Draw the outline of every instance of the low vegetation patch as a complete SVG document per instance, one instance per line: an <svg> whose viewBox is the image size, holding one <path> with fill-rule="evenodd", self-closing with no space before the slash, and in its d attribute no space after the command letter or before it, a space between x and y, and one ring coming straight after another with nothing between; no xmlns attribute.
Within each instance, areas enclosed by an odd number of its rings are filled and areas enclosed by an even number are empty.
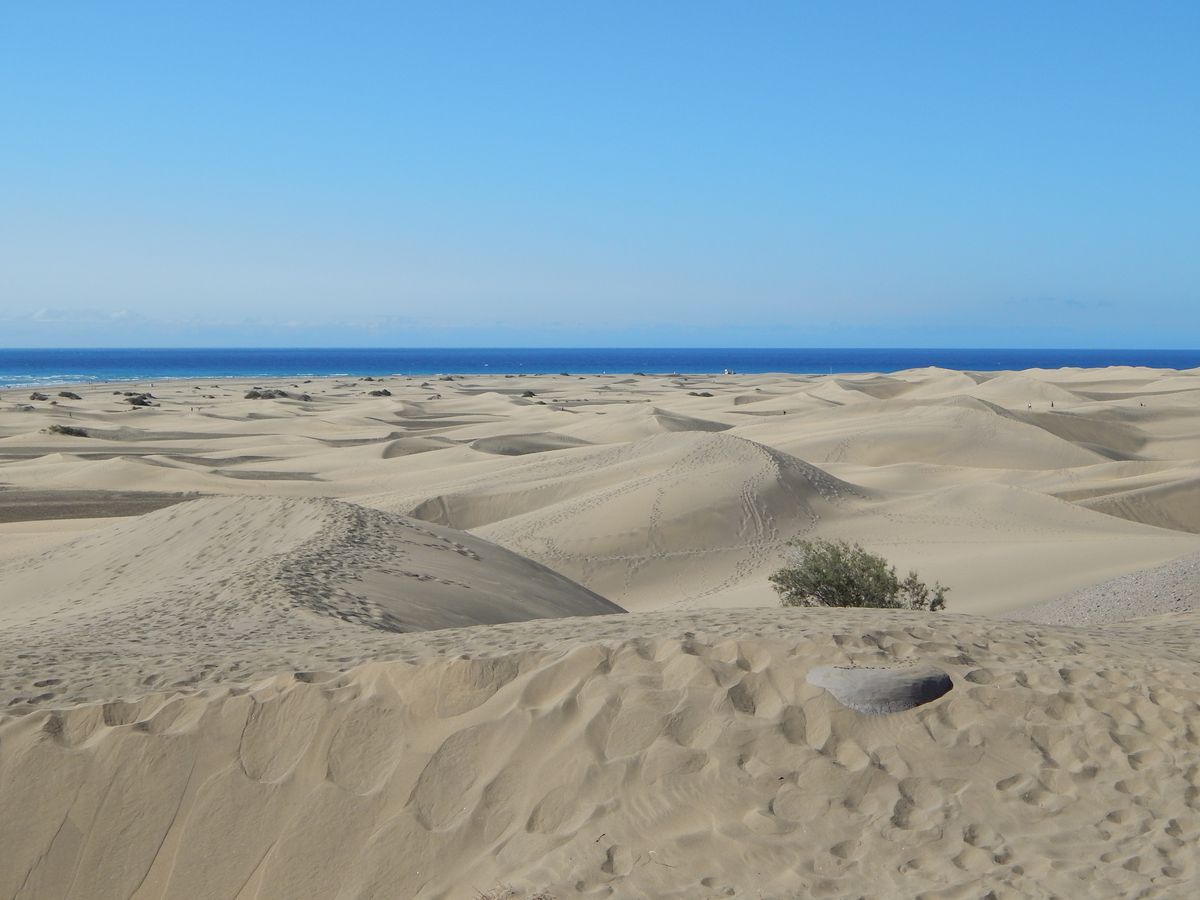
<svg viewBox="0 0 1200 900"><path fill-rule="evenodd" d="M555 900L553 895L547 891L539 890L529 892L507 885L502 885L483 892L477 892L476 896L477 900Z"/></svg>
<svg viewBox="0 0 1200 900"><path fill-rule="evenodd" d="M894 567L881 556L871 553L856 543L815 539L789 542L788 546L792 548L791 563L769 577L784 606L809 607L859 607L935 611L944 610L947 588L935 582L932 587L926 585L913 570L903 579L899 578Z"/></svg>
<svg viewBox="0 0 1200 900"><path fill-rule="evenodd" d="M309 403L312 399L310 395L306 393L292 393L281 389L261 388L255 387L248 391L244 395L244 399L262 400L277 399L291 399Z"/></svg>
<svg viewBox="0 0 1200 900"><path fill-rule="evenodd" d="M58 424L54 424L45 429L45 433L87 438L89 434L86 429L79 427Z"/></svg>

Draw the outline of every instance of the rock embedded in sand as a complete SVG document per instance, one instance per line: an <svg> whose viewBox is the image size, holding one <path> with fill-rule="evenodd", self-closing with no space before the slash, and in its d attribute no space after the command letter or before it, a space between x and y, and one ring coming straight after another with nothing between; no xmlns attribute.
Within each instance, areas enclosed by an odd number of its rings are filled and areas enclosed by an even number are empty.
<svg viewBox="0 0 1200 900"><path fill-rule="evenodd" d="M825 689L846 707L865 714L886 714L908 710L940 698L953 688L953 682L944 671L931 667L878 668L826 666L812 669L807 676L808 683Z"/></svg>

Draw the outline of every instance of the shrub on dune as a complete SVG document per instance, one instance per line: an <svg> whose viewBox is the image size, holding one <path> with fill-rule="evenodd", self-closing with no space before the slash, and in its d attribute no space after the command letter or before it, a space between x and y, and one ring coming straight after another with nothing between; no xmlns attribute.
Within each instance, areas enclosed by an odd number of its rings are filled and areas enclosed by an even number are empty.
<svg viewBox="0 0 1200 900"><path fill-rule="evenodd" d="M882 557L869 552L860 545L838 540L815 539L789 542L787 546L795 548L789 564L769 577L784 606L813 607L859 607L935 611L944 610L947 588L935 582L932 587L926 585L913 570L903 579L898 578L895 568Z"/></svg>
<svg viewBox="0 0 1200 900"><path fill-rule="evenodd" d="M45 429L45 433L78 437L89 437L89 433L84 428L66 425L54 424Z"/></svg>

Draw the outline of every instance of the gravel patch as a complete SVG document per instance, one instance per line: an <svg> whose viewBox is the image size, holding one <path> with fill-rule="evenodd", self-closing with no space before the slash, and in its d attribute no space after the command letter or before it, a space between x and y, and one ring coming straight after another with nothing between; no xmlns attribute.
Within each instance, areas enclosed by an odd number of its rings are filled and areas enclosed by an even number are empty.
<svg viewBox="0 0 1200 900"><path fill-rule="evenodd" d="M1123 575L1028 608L1006 613L1001 617L1051 625L1099 625L1170 613L1188 612L1200 609L1200 553L1176 559L1158 566Z"/></svg>

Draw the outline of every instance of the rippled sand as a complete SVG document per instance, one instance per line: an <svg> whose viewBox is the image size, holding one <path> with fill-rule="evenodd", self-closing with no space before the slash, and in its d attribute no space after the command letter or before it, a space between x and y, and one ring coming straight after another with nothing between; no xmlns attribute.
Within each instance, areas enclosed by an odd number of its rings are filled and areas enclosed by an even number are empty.
<svg viewBox="0 0 1200 900"><path fill-rule="evenodd" d="M246 400L250 381L75 387L81 398L0 394L0 844L0 897L470 897L485 891L523 896L691 897L1192 897L1200 888L1200 668L1195 557L1200 550L1200 376L1195 372L1113 369L978 373L920 370L888 376L555 376L260 382L285 396ZM952 587L948 614L779 609L767 580L791 537L853 539ZM924 706L883 716L852 711L807 677L819 666L919 667L948 673L953 689ZM150 391L152 407L132 408L124 391ZM48 432L55 425L86 430L87 437Z"/></svg>

